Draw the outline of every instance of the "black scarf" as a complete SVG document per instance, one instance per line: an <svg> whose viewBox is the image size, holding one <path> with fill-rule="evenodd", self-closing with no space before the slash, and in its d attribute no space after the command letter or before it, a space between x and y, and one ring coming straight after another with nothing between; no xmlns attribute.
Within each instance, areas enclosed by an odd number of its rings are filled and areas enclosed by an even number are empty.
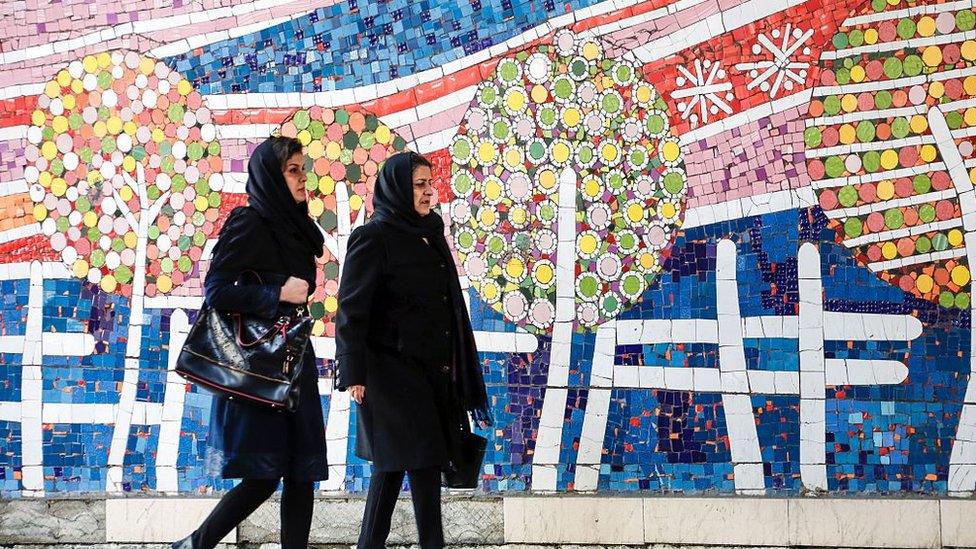
<svg viewBox="0 0 976 549"><path fill-rule="evenodd" d="M444 235L445 227L441 216L434 211L423 217L414 209L413 186L413 168L409 152L395 154L387 159L381 168L373 195L373 219L393 227L402 232L426 238L439 255L450 265L455 265L454 258ZM479 361L473 331L465 306L459 280L456 276L449 276L449 283L455 323L453 347L455 357L452 374L456 396L464 409L470 412L475 421L492 422L482 371Z"/></svg>
<svg viewBox="0 0 976 549"><path fill-rule="evenodd" d="M315 257L323 256L324 237L309 215L306 201L296 203L285 181L280 159L275 156L270 140L266 140L255 149L248 162L248 176L246 184L246 192L248 196L248 205L270 222L270 226L283 230L283 237L302 242Z"/></svg>

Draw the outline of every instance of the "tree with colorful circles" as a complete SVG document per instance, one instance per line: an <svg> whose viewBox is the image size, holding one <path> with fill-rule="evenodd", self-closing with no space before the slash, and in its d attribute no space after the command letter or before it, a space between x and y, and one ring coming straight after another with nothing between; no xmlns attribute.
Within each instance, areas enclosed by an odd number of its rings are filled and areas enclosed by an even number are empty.
<svg viewBox="0 0 976 549"><path fill-rule="evenodd" d="M868 10L880 19L843 28L831 39L833 48L823 55L820 87L815 90L804 135L807 151L807 166L820 204L837 233L837 240L849 249L858 262L905 291L948 308L969 309L971 305L970 262L967 256L966 231L967 203L959 199L976 179L973 139L976 109L961 102L976 98L976 77L967 73L976 65L976 43L964 34L976 28L976 15L971 8L924 13L882 15L895 7L879 0Z"/></svg>
<svg viewBox="0 0 976 549"><path fill-rule="evenodd" d="M211 115L192 85L164 64L134 52L115 51L88 56L58 72L39 97L28 132L26 179L35 205L34 214L55 250L76 275L108 292L118 292L131 298L124 376L109 461L110 488L119 488L137 379L142 338L144 297L169 293L190 276L206 242L215 229L222 185L220 149Z"/></svg>
<svg viewBox="0 0 976 549"><path fill-rule="evenodd" d="M325 253L318 261L323 266L318 271L316 288L309 305L310 312L316 320L313 326L313 336L335 336L334 318L337 308L338 285L348 236L371 215L373 190L380 165L390 155L405 150L406 141L371 113L354 110L313 107L298 111L281 125L280 135L298 138L306 148L308 204L310 213L326 232Z"/></svg>
<svg viewBox="0 0 976 549"><path fill-rule="evenodd" d="M599 41L562 30L551 43L500 61L490 80L481 84L450 151L453 159L451 185L456 198L449 206L454 243L467 275L483 299L501 314L536 334L551 333L558 323L578 330L591 329L633 304L653 281L682 218L686 183L680 146L669 132L666 104L629 61L605 59Z"/></svg>

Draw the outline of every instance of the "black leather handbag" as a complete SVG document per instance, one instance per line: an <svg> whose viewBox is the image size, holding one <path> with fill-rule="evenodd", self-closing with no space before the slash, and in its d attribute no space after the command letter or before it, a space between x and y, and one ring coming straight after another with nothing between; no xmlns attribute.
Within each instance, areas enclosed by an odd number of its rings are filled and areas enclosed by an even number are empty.
<svg viewBox="0 0 976 549"><path fill-rule="evenodd" d="M477 487L486 450L487 440L483 437L467 431L462 431L460 441L460 454L449 466L442 470L442 485L446 487L469 489Z"/></svg>
<svg viewBox="0 0 976 549"><path fill-rule="evenodd" d="M298 381L302 368L302 358L310 338L312 320L303 304L275 319L219 311L205 304L201 309L180 353L175 371L184 378L216 394L281 409L292 411L298 406L299 389Z"/></svg>

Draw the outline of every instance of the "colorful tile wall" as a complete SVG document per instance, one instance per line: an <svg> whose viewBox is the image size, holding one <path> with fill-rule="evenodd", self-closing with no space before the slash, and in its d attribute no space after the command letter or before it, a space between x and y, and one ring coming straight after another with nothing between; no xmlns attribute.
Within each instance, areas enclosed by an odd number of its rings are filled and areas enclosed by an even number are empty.
<svg viewBox="0 0 976 549"><path fill-rule="evenodd" d="M337 284L349 233L369 218L376 171L388 154L408 148L428 155L479 346L494 417L480 491L791 495L807 493L965 495L976 493L976 412L969 252L976 247L974 125L976 114L976 7L937 0L809 0L787 4L754 0L380 2L319 0L273 8L251 0L126 5L113 0L73 0L57 10L33 1L14 14L0 7L0 386L0 496L9 497L85 492L210 493L234 486L219 477L207 444L212 395L172 374L173 361L201 302L201 284L219 228L232 208L245 202L247 155L272 133L295 136L306 145L310 212L328 237L311 308L331 477L319 490L364 492L371 465L354 456L357 407L331 388Z"/></svg>

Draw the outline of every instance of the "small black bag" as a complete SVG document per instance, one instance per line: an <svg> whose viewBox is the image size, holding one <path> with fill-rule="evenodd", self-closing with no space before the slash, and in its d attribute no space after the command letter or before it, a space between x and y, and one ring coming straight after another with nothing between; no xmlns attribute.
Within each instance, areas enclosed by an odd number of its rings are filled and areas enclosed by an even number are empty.
<svg viewBox="0 0 976 549"><path fill-rule="evenodd" d="M312 321L304 306L295 306L294 310L275 319L219 311L207 305L203 305L180 353L175 370L181 376L216 394L292 411L298 406L299 389L298 381L302 368L302 358L310 338Z"/></svg>
<svg viewBox="0 0 976 549"><path fill-rule="evenodd" d="M465 430L461 432L459 443L460 454L455 462L442 471L442 485L451 488L462 488L466 489L477 488L483 462L485 456L487 440L483 437Z"/></svg>

